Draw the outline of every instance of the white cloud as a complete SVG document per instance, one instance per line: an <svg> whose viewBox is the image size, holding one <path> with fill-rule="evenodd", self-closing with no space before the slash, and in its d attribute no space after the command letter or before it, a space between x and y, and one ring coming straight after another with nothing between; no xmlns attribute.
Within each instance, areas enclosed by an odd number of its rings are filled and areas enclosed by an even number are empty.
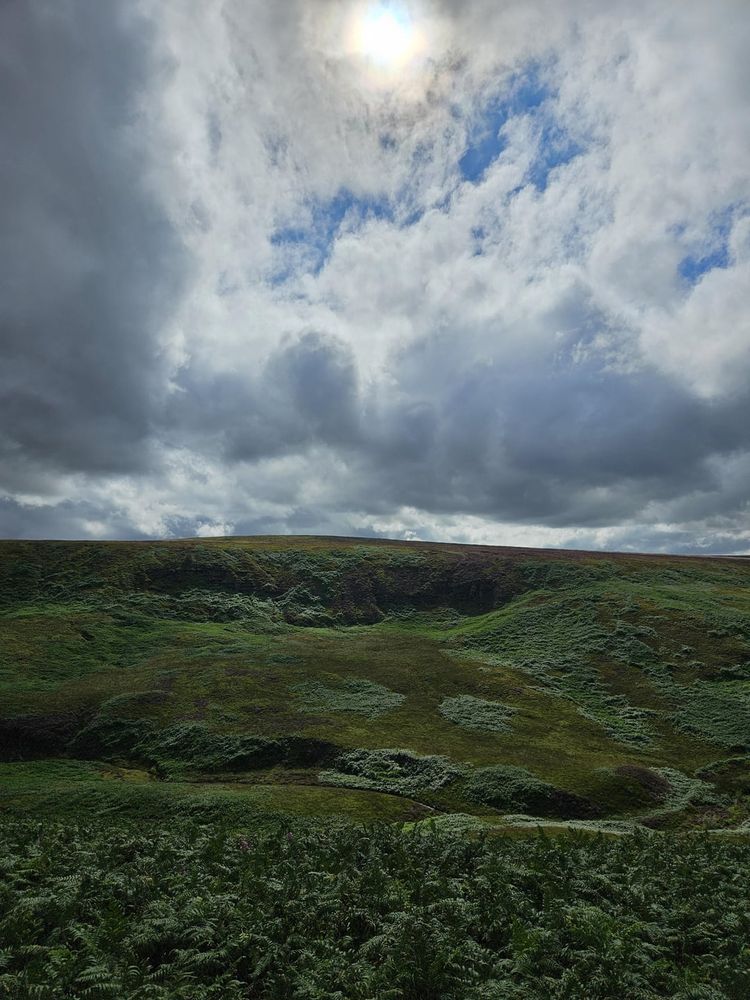
<svg viewBox="0 0 750 1000"><path fill-rule="evenodd" d="M151 27L151 70L134 81L133 141L144 155L141 179L189 256L184 285L160 306L161 321L152 334L158 361L139 430L144 468L104 471L79 456L66 473L37 461L28 441L43 434L35 425L12 455L3 489L23 505L93 505L75 521L84 532L203 533L263 524L269 529L374 530L480 540L536 539L540 545L579 539L596 547L686 530L701 538L713 510L670 520L680 504L700 493L722 521L723 537L743 539L748 514L725 471L748 452L750 345L746 289L750 286L750 63L750 11L743 0L671 3L578 0L523 2L416 0L406 6L421 36L420 52L398 73L377 71L353 47L351 28L368 4L343 0L195 4L142 0L138 8ZM470 137L485 118L501 131L501 151L475 183L461 177L460 161ZM44 269L86 267L86 246L62 255L51 237ZM543 178L554 132L577 150ZM712 256L719 265L690 282L679 268ZM522 89L507 117L487 115L513 87ZM540 94L523 99L523 82Z"/></svg>

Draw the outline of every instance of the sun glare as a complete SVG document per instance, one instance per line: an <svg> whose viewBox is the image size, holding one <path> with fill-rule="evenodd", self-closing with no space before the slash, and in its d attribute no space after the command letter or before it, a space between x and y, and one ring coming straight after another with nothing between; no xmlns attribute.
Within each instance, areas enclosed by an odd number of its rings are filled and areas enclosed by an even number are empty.
<svg viewBox="0 0 750 1000"><path fill-rule="evenodd" d="M370 9L363 17L360 28L360 50L375 63L384 68L392 68L404 63L414 51L415 33L408 15L400 7L378 4Z"/></svg>

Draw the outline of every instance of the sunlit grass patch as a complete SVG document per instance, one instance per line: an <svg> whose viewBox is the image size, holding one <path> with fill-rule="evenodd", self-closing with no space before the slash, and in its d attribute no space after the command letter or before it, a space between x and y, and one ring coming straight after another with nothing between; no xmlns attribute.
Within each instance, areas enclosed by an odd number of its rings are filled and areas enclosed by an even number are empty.
<svg viewBox="0 0 750 1000"><path fill-rule="evenodd" d="M352 712L372 720L400 706L405 699L405 695L392 691L380 684L364 679L349 679L333 687L318 681L305 682L295 685L293 689L300 697L302 711L313 713L338 712Z"/></svg>
<svg viewBox="0 0 750 1000"><path fill-rule="evenodd" d="M443 716L461 727L468 729L487 732L505 732L510 730L510 723L517 710L500 702L487 700L475 697L471 695L463 694L458 696L446 698L440 704L439 711Z"/></svg>
<svg viewBox="0 0 750 1000"><path fill-rule="evenodd" d="M447 833L462 835L475 834L481 831L486 831L493 828L488 820L468 813L448 813L429 816L413 824L413 828L418 831L427 834L434 832Z"/></svg>

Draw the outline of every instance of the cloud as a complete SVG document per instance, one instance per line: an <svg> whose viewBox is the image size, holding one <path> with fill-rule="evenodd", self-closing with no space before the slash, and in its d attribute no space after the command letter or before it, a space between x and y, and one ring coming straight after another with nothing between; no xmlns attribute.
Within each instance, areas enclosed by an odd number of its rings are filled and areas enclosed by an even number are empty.
<svg viewBox="0 0 750 1000"><path fill-rule="evenodd" d="M4 207L0 317L5 362L0 374L1 532L8 534L159 535L251 531L391 532L425 537L656 548L747 548L750 451L750 335L745 290L750 283L749 11L743 0L659 6L643 2L412 0L410 14L425 36L424 52L399 75L374 72L346 42L352 22L368 5L340 0L273 5L235 0L197 7L180 0L89 6L40 2L0 10L0 127L15 151L0 164Z"/></svg>
<svg viewBox="0 0 750 1000"><path fill-rule="evenodd" d="M121 4L81 6L41 2L33 4L4 4L0 10L0 125L5 153L0 164L3 222L0 250L3 277L0 316L4 360L0 372L0 451L5 464L102 473L147 467L152 417L158 408L166 377L159 338L186 271L179 238L144 175L149 154L146 116L140 111L144 85L166 71L154 63L154 26Z"/></svg>

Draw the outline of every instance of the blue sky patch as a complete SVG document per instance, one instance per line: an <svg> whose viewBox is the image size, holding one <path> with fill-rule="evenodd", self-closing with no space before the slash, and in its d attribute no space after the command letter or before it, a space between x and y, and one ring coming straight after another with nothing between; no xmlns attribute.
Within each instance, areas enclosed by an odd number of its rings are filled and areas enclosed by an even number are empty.
<svg viewBox="0 0 750 1000"><path fill-rule="evenodd" d="M716 268L726 268L729 263L728 247L724 245L703 256L687 256L683 258L678 266L679 275L691 285L695 285L703 275Z"/></svg>
<svg viewBox="0 0 750 1000"><path fill-rule="evenodd" d="M729 240L734 220L738 212L738 206L731 205L713 217L711 230L703 244L681 260L678 266L679 275L689 284L694 286L706 273L717 268L725 269L730 265Z"/></svg>
<svg viewBox="0 0 750 1000"><path fill-rule="evenodd" d="M502 92L488 104L470 130L467 147L459 162L459 169L463 179L475 183L481 180L489 166L500 156L507 145L501 131L512 116L531 113L540 107L554 93L542 78L541 67L536 62L525 70L514 74Z"/></svg>
<svg viewBox="0 0 750 1000"><path fill-rule="evenodd" d="M303 224L278 228L271 234L270 241L272 245L288 251L286 266L277 271L273 279L274 285L287 280L298 268L295 263L317 275L330 257L334 242L344 223L355 229L371 219L393 219L393 209L388 199L374 196L358 196L346 189L341 189L334 197L326 201L313 201L309 204L307 221Z"/></svg>
<svg viewBox="0 0 750 1000"><path fill-rule="evenodd" d="M502 128L507 120L507 116L500 112L496 112L489 121L485 120L486 129L471 138L469 146L459 161L459 169L464 180L476 183L482 179L487 169L500 155L506 147L506 143L501 133Z"/></svg>
<svg viewBox="0 0 750 1000"><path fill-rule="evenodd" d="M506 148L507 142L503 133L504 127L511 118L521 115L530 116L535 122L539 130L537 153L527 176L527 181L540 191L546 190L551 172L556 168L569 162L583 152L583 147L571 138L554 118L549 107L549 102L557 93L544 78L541 65L535 62L524 70L514 74L504 91L487 106L469 133L467 148L458 162L462 180L477 183L482 180L487 170Z"/></svg>
<svg viewBox="0 0 750 1000"><path fill-rule="evenodd" d="M529 170L528 177L531 183L540 191L544 191L548 186L550 175L554 169L568 163L583 152L583 147L572 139L556 122L550 120L543 123L541 129L536 157Z"/></svg>

